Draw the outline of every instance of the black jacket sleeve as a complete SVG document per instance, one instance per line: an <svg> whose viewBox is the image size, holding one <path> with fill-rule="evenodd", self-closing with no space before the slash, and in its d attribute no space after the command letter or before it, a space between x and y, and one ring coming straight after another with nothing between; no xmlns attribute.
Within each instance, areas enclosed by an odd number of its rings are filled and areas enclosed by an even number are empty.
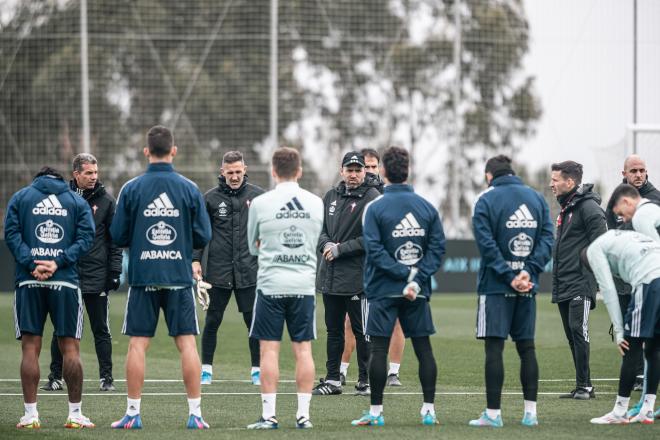
<svg viewBox="0 0 660 440"><path fill-rule="evenodd" d="M109 258L108 259L108 273L111 278L118 277L122 270L122 249L113 243L109 232L110 226L112 223L116 206L115 199L110 199L110 206L107 213L105 221L106 229L106 242L108 245Z"/></svg>
<svg viewBox="0 0 660 440"><path fill-rule="evenodd" d="M588 237L589 243L593 243L596 239L607 231L607 225L605 213L595 201L588 201L584 204L583 211L583 219L586 233Z"/></svg>
<svg viewBox="0 0 660 440"><path fill-rule="evenodd" d="M323 199L324 209L324 217L322 229L319 237L317 249L319 253L322 253L326 244L332 241L327 230L327 224L326 219L325 212L329 198L329 193L334 190L330 190L330 192L326 193Z"/></svg>

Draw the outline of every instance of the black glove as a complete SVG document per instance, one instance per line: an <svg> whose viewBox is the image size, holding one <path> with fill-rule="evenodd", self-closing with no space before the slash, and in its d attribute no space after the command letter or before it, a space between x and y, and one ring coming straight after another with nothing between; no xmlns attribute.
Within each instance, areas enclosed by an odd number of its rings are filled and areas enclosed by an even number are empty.
<svg viewBox="0 0 660 440"><path fill-rule="evenodd" d="M119 275L113 274L106 280L105 289L106 292L115 291L119 289L120 285L120 277Z"/></svg>

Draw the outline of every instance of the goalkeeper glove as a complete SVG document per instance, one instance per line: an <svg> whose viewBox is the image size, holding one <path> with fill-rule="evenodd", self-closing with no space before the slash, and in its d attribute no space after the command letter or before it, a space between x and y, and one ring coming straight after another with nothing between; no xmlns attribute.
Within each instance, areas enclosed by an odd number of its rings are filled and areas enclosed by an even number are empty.
<svg viewBox="0 0 660 440"><path fill-rule="evenodd" d="M202 307L202 310L205 311L209 308L210 302L208 291L212 286L212 285L200 279L201 280L196 280L196 294L197 300Z"/></svg>

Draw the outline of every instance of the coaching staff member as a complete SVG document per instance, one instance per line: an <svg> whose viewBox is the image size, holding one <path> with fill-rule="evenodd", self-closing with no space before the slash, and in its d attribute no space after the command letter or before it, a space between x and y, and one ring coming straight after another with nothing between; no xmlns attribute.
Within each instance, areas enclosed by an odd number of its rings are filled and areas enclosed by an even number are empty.
<svg viewBox="0 0 660 440"><path fill-rule="evenodd" d="M82 300L80 295L77 263L80 257L91 248L94 237L94 222L88 204L80 197L71 191L61 175L52 168L45 167L36 175L32 184L16 193L9 202L5 219L5 241L16 261L14 312L16 338L20 340L22 348L21 373L25 413L16 428L40 428L40 422L37 407L37 390L39 378L39 358L45 321L49 314L63 355L63 371L69 398L69 414L65 428L89 428L95 425L81 411L83 372L80 360L79 347L83 324Z"/></svg>
<svg viewBox="0 0 660 440"><path fill-rule="evenodd" d="M369 204L364 213L365 291L368 301L365 329L370 339L369 377L371 382L371 407L361 418L352 421L352 426L380 426L384 424L383 411L383 393L387 378L387 355L395 322L398 317L406 337L410 337L419 365L419 376L423 393L423 404L420 412L423 424L432 425L437 423L434 405L437 373L437 368L429 337L435 332L429 303L431 292L431 276L439 269L445 250L445 238L442 225L437 210L423 198L416 194L411 186L407 184L410 160L408 151L392 146L383 154L384 176L386 184L384 195Z"/></svg>
<svg viewBox="0 0 660 440"><path fill-rule="evenodd" d="M376 187L365 182L365 162L362 153L352 151L345 154L342 160L340 171L342 180L324 195L324 221L318 244L319 261L316 280L316 291L322 294L325 313L325 322L328 334L327 345L326 377L313 391L314 395L341 394L340 363L345 341L344 318L348 314L356 341L359 372L358 382L355 387L357 394L366 394L369 390L367 368L368 356L367 345L363 330L363 316L366 305L363 282L364 250L362 232L362 214L366 205L380 195Z"/></svg>
<svg viewBox="0 0 660 440"><path fill-rule="evenodd" d="M141 429L140 404L145 372L146 353L158 323L160 310L163 309L168 329L180 354L183 379L188 399L189 413L187 424L188 429L204 429L209 427L201 416L201 389L200 380L201 368L195 337L199 332L193 288L192 261L192 250L203 248L211 238L211 226L202 195L195 184L175 171L172 163L178 151L170 130L161 126L154 126L147 133L148 146L142 151L150 162L145 173L127 182L120 191L114 220L110 232L115 245L129 248L128 284L129 288L122 332L130 337L126 362L127 396L127 411L123 418L111 424L112 428L125 429Z"/></svg>
<svg viewBox="0 0 660 440"><path fill-rule="evenodd" d="M588 321L590 310L595 307L595 300L597 285L593 276L580 262L580 252L606 231L607 227L604 211L600 208L601 198L593 189L593 184L582 184L582 165L573 161L565 161L551 165L551 179L550 186L561 207L556 223L556 237L553 249L553 269L552 302L557 303L565 332L571 351L576 372L576 388L572 391L559 397L586 400L596 397L590 378Z"/></svg>
<svg viewBox="0 0 660 440"><path fill-rule="evenodd" d="M484 171L489 187L476 201L472 221L475 239L482 258L480 266L477 289L479 297L477 319L477 338L485 340L485 376L487 400L487 409L479 418L470 422L470 426L483 426L502 427L501 394L504 376L503 351L505 342L509 335L515 343L521 364L520 377L524 399L523 425L534 426L538 424L536 408L539 375L534 343L536 314L536 301L535 296L538 277L550 259L553 236L552 224L547 204L541 195L526 185L514 174L509 156L499 155L488 160Z"/></svg>
<svg viewBox="0 0 660 440"><path fill-rule="evenodd" d="M109 326L109 292L118 289L122 265L122 250L112 243L109 230L114 214L116 202L113 196L107 192L104 186L98 179L98 160L91 154L83 153L76 156L73 161L73 178L69 183L71 190L76 192L84 198L91 208L94 219L96 232L92 248L79 261L80 288L94 338L99 367L100 391L114 391L112 368L112 339ZM51 344L51 359L49 381L40 389L50 391L62 389L62 355L57 342L57 338L54 334Z"/></svg>
<svg viewBox="0 0 660 440"><path fill-rule="evenodd" d="M257 273L257 258L249 253L248 243L246 239L249 208L253 199L265 191L261 188L248 182L247 169L242 154L237 151L230 151L223 156L218 185L204 194L205 206L212 223L212 237L208 247L208 255L205 280L213 286L209 291L209 303L202 338L202 369L201 384L208 384L212 383L212 365L217 343L217 333L222 322L224 313L233 292L240 312L248 329L251 325ZM251 376L253 384L258 385L260 380L259 359L259 340L248 338L251 361ZM198 279L202 274L202 250L194 250L193 255L193 275Z"/></svg>

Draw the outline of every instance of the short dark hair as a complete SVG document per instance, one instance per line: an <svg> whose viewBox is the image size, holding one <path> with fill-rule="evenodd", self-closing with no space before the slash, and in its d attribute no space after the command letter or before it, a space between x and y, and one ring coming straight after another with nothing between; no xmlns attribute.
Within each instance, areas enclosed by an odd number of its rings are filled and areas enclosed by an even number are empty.
<svg viewBox="0 0 660 440"><path fill-rule="evenodd" d="M409 173L410 157L408 151L400 147L392 146L384 152L382 161L385 172L385 176L390 183L404 183L408 178Z"/></svg>
<svg viewBox="0 0 660 440"><path fill-rule="evenodd" d="M174 141L172 133L169 129L163 126L157 125L149 130L147 135L149 154L157 158L162 158L168 155L171 151L174 144Z"/></svg>
<svg viewBox="0 0 660 440"><path fill-rule="evenodd" d="M516 175L511 166L512 162L511 157L501 154L496 156L492 157L486 162L485 169L485 173L490 173L494 179L501 176L508 175Z"/></svg>
<svg viewBox="0 0 660 440"><path fill-rule="evenodd" d="M225 153L223 157L222 162L224 164L229 164L237 162L244 162L244 159L242 154L238 151L230 151L226 153Z"/></svg>
<svg viewBox="0 0 660 440"><path fill-rule="evenodd" d="M49 176L55 178L59 180L64 180L63 176L60 172L53 168L49 166L43 166L37 173L34 177L35 179L42 176Z"/></svg>
<svg viewBox="0 0 660 440"><path fill-rule="evenodd" d="M624 197L630 197L636 199L640 198L641 196L637 188L632 185L624 183L617 186L613 192L608 202L607 207L607 211L612 211L615 205Z"/></svg>
<svg viewBox="0 0 660 440"><path fill-rule="evenodd" d="M376 149L369 148L364 148L360 150L360 153L365 157L370 156L376 158L379 163L380 163L380 156Z"/></svg>
<svg viewBox="0 0 660 440"><path fill-rule="evenodd" d="M294 178L301 166L301 158L299 153L296 149L288 147L280 147L274 151L272 158L272 166L278 177L286 179Z"/></svg>
<svg viewBox="0 0 660 440"><path fill-rule="evenodd" d="M557 171L561 172L562 178L566 179L571 178L577 185L581 184L582 180L583 172L583 167L581 164L574 161L565 161L558 163L553 163L551 166L551 171Z"/></svg>
<svg viewBox="0 0 660 440"><path fill-rule="evenodd" d="M86 153L80 153L74 157L73 161L72 166L73 171L82 172L84 164L97 164L97 160L92 154Z"/></svg>

